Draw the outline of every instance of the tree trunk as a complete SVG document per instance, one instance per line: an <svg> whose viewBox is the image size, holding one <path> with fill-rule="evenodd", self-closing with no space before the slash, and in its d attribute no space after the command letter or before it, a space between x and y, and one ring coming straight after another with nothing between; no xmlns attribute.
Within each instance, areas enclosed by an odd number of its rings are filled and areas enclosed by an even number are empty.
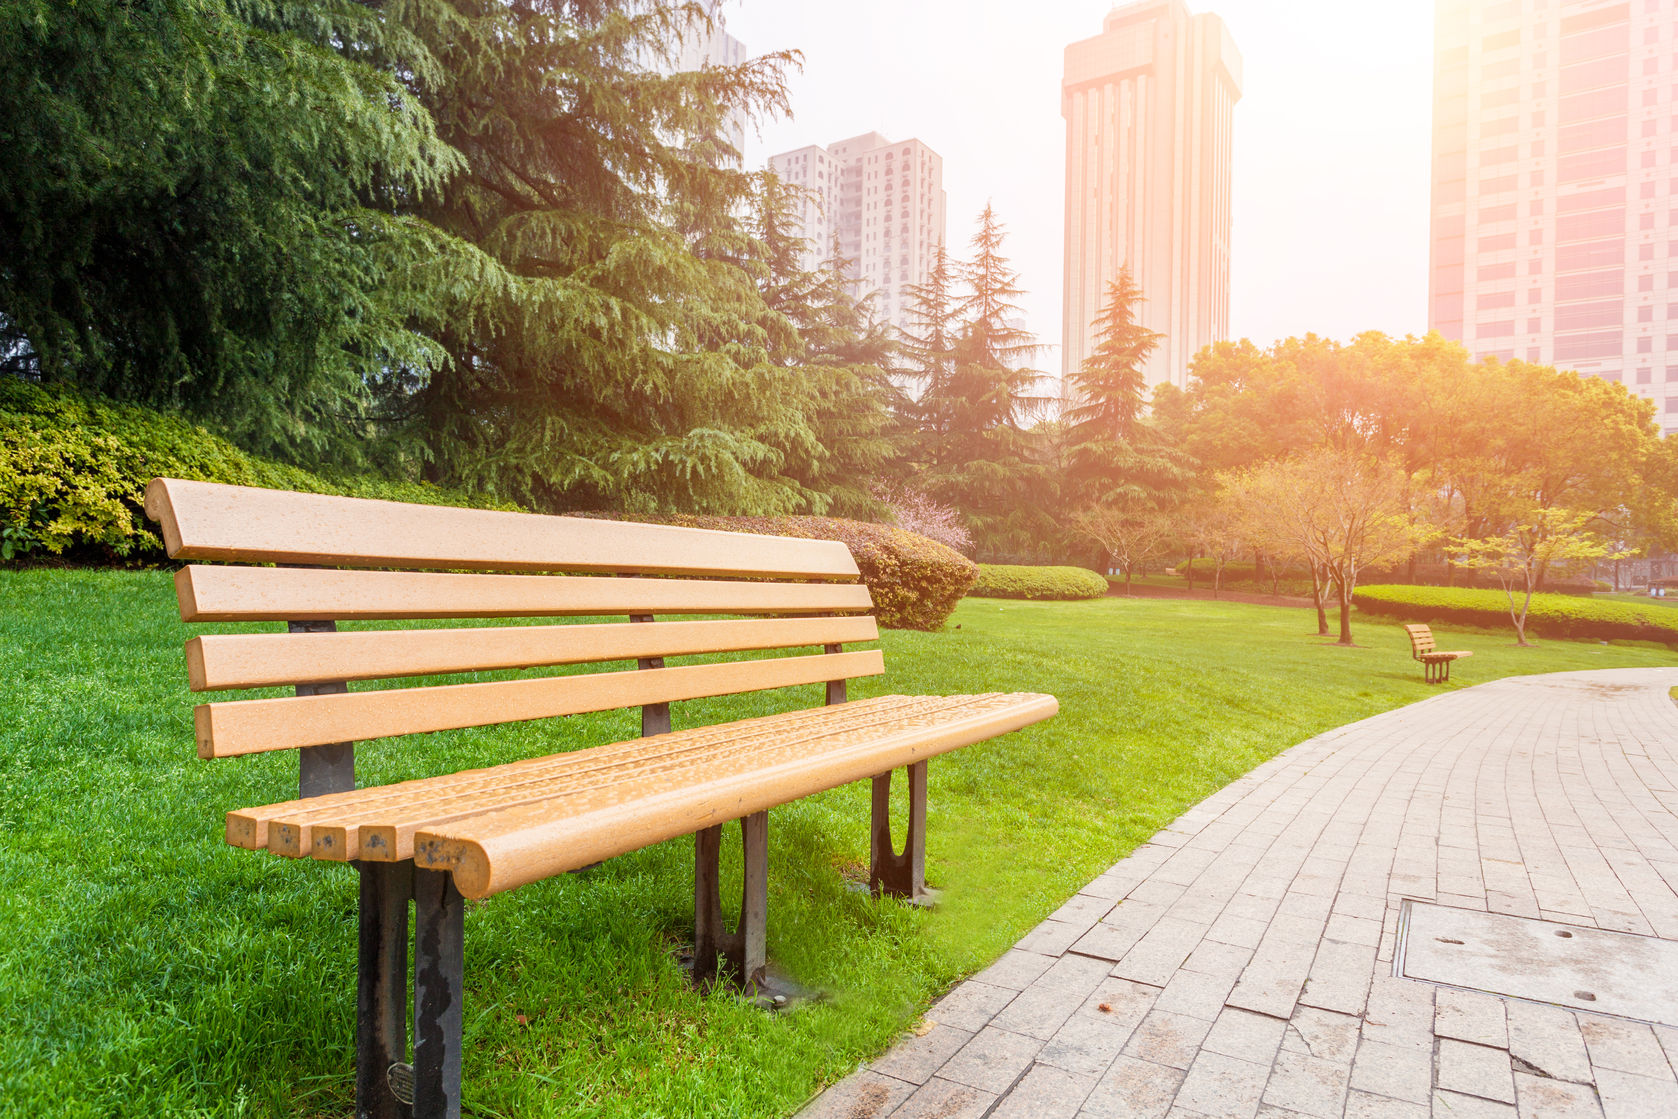
<svg viewBox="0 0 1678 1119"><path fill-rule="evenodd" d="M1124 569L1125 581L1125 593L1126 597L1130 597L1132 593L1132 567L1127 565Z"/></svg>
<svg viewBox="0 0 1678 1119"><path fill-rule="evenodd" d="M1312 594L1319 627L1317 636L1326 636L1330 635L1326 614L1325 599L1323 581L1321 571L1314 562L1309 564L1312 580Z"/></svg>
<svg viewBox="0 0 1678 1119"><path fill-rule="evenodd" d="M1337 645L1352 647L1353 643L1350 626L1351 588L1350 581L1336 576L1335 582L1338 594L1339 612L1339 637Z"/></svg>
<svg viewBox="0 0 1678 1119"><path fill-rule="evenodd" d="M1191 551L1186 569L1187 585L1187 589L1192 594L1194 587L1195 561L1196 557Z"/></svg>
<svg viewBox="0 0 1678 1119"><path fill-rule="evenodd" d="M1533 590L1532 586L1529 582L1519 616L1515 620L1515 626L1517 634L1517 643L1519 647L1530 647L1525 634Z"/></svg>

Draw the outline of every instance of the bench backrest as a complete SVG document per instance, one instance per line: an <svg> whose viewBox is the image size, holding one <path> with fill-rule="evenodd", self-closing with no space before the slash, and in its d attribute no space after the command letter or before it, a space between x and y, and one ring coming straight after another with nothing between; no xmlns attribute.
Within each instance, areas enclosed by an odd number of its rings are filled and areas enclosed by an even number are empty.
<svg viewBox="0 0 1678 1119"><path fill-rule="evenodd" d="M1430 627L1426 625L1405 625L1404 628L1411 639L1413 659L1435 651L1436 645Z"/></svg>
<svg viewBox="0 0 1678 1119"><path fill-rule="evenodd" d="M868 592L844 543L507 512L416 505L159 479L146 490L146 511L160 526L169 556L193 562L175 575L183 622L289 622L289 633L199 635L186 644L190 686L195 691L295 685L298 696L205 703L194 710L198 753L205 758L298 748L638 706L802 684L829 683L829 698L844 680L884 671L878 650L843 652L842 645L878 637ZM347 691L344 683L631 660L635 669L471 683ZM620 623L336 631L335 623L415 619L516 619L598 616L626 618ZM795 648L821 647L816 654L664 667L662 657ZM656 615L751 615L753 617L654 622Z"/></svg>

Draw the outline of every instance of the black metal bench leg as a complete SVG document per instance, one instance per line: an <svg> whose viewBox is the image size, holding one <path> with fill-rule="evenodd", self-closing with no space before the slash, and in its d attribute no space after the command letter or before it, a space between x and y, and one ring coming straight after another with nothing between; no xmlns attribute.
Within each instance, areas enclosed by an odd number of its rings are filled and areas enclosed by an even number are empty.
<svg viewBox="0 0 1678 1119"><path fill-rule="evenodd" d="M392 1065L407 1062L407 960L410 900L412 896L413 866L411 860L398 863L356 862L360 878L356 1056L356 1119L407 1119L408 1109L391 1090L389 1071Z"/></svg>
<svg viewBox="0 0 1678 1119"><path fill-rule="evenodd" d="M890 797L891 771L873 778L871 832L870 887L876 895L906 898L918 904L928 904L934 895L925 885L924 876L927 803L927 763L921 760L907 767L909 787L909 815L905 845L901 854L895 851L891 830Z"/></svg>
<svg viewBox="0 0 1678 1119"><path fill-rule="evenodd" d="M695 940L692 978L697 985L725 978L745 988L762 984L766 965L767 886L767 812L760 812L741 819L744 869L740 917L735 931L728 931L724 922L719 871L722 825L702 830L695 837Z"/></svg>
<svg viewBox="0 0 1678 1119"><path fill-rule="evenodd" d="M414 984L415 1037L413 1070L414 1080L413 1119L459 1119L461 1112L462 1011L464 953L463 900L448 872L416 868L413 874L416 926Z"/></svg>

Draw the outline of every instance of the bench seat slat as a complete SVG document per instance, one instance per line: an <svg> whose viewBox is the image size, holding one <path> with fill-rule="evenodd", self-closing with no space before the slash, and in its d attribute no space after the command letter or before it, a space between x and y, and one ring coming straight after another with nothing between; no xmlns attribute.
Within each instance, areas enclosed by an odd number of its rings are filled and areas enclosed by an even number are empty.
<svg viewBox="0 0 1678 1119"><path fill-rule="evenodd" d="M234 841L237 821L264 820L269 849L330 859L359 858L380 861L414 857L417 865L451 868L463 893L477 898L596 861L594 852L631 850L885 771L1036 722L1055 714L1057 702L1047 695L991 695L948 697L889 697L777 715L599 747L524 763L229 813L229 838ZM304 849L297 843L300 835L313 839Z"/></svg>
<svg viewBox="0 0 1678 1119"><path fill-rule="evenodd" d="M486 769L243 810L228 814L228 841L237 847L267 848L277 854L332 859L412 857L412 834L418 827L631 778L639 779L668 769L829 735L875 730L911 716L946 710L972 702L969 697L910 697L892 696L745 720L633 740Z"/></svg>
<svg viewBox="0 0 1678 1119"><path fill-rule="evenodd" d="M863 651L504 681L199 704L194 713L199 756L210 758L513 722L882 674L885 668L879 650Z"/></svg>
<svg viewBox="0 0 1678 1119"><path fill-rule="evenodd" d="M263 687L335 680L369 680L711 653L856 643L878 639L873 617L849 617L684 621L632 624L532 626L282 634L207 635L189 640L186 651L192 691Z"/></svg>
<svg viewBox="0 0 1678 1119"><path fill-rule="evenodd" d="M698 575L720 573L778 578L855 579L859 570L844 543L525 513L410 504L158 478L147 487L146 514L159 523L167 552L172 558L355 567L457 570L630 572Z"/></svg>
<svg viewBox="0 0 1678 1119"><path fill-rule="evenodd" d="M221 567L194 565L177 572L176 587L183 622L446 619L684 614L808 614L869 609L873 602L864 584L639 579L282 568Z"/></svg>

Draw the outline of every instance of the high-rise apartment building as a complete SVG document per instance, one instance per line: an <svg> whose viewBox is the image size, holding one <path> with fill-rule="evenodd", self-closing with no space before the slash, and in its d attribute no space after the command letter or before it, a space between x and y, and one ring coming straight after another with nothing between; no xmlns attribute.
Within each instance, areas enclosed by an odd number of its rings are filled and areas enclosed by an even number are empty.
<svg viewBox="0 0 1678 1119"><path fill-rule="evenodd" d="M1429 325L1478 355L1517 358L1623 381L1632 391L1657 401L1669 429L1678 426L1678 119L1677 12L1671 0L1437 0Z"/></svg>
<svg viewBox="0 0 1678 1119"><path fill-rule="evenodd" d="M1186 383L1189 363L1201 348L1228 335L1233 109L1241 96L1242 59L1222 20L1211 14L1193 15L1181 0L1143 0L1114 9L1105 19L1102 34L1066 47L1062 104L1067 133L1063 372L1076 371L1095 346L1094 322L1103 309L1108 285L1127 264L1143 293L1142 323L1165 336L1147 368L1148 385Z"/></svg>
<svg viewBox="0 0 1678 1119"><path fill-rule="evenodd" d="M745 44L726 32L720 6L713 0L709 5L710 25L697 18L690 22L677 47L670 69L676 73L697 71L710 67L728 67L741 65L748 59ZM727 114L720 137L733 148L736 166L744 161L747 115L743 108L736 108Z"/></svg>
<svg viewBox="0 0 1678 1119"><path fill-rule="evenodd" d="M925 282L946 229L946 194L942 186L942 158L920 140L890 141L875 131L822 147L812 146L771 156L769 166L782 180L807 192L797 212L806 246L806 266L812 270L831 258L836 238L840 255L849 262L853 287L859 294L876 293L879 316L901 330L909 326L909 288Z"/></svg>

